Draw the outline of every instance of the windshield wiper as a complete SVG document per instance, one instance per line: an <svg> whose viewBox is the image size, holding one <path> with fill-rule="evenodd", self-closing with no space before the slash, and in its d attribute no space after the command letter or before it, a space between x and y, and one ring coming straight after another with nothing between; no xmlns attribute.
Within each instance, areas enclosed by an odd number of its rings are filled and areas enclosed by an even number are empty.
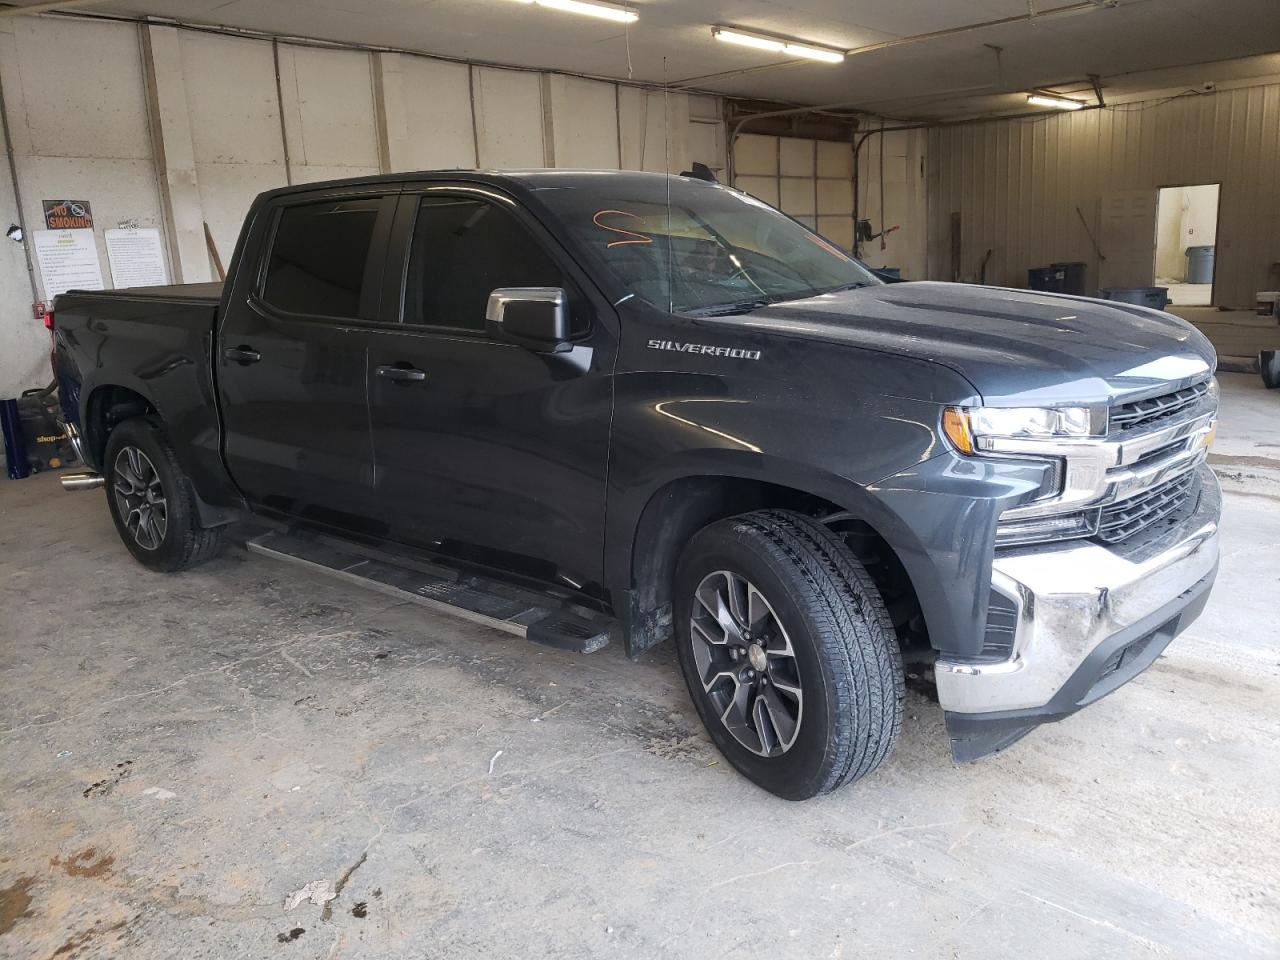
<svg viewBox="0 0 1280 960"><path fill-rule="evenodd" d="M687 315L696 316L720 316L744 313L761 308L775 302L774 298L755 298L723 304L717 304L685 311Z"/></svg>
<svg viewBox="0 0 1280 960"><path fill-rule="evenodd" d="M849 283L830 288L814 294L814 296L845 291L867 287L873 285L870 281L854 281Z"/></svg>

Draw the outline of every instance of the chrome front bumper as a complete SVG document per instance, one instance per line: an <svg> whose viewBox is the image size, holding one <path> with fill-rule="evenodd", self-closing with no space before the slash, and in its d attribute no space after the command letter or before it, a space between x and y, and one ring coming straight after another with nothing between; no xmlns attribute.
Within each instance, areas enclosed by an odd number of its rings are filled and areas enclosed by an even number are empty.
<svg viewBox="0 0 1280 960"><path fill-rule="evenodd" d="M1186 627L1201 610L1217 568L1219 554L1217 532L1222 499L1216 478L1207 466L1199 466L1200 496L1194 507L1158 533L1114 546L1078 541L1018 549L997 556L993 564L992 587L1015 604L1017 612L1012 654L1007 660L995 662L941 658L935 664L937 691L953 733L981 728L980 720L991 721L1016 739L1034 724L1062 717L1110 692L1149 665L1174 635ZM1136 649L1133 656L1118 651Z"/></svg>

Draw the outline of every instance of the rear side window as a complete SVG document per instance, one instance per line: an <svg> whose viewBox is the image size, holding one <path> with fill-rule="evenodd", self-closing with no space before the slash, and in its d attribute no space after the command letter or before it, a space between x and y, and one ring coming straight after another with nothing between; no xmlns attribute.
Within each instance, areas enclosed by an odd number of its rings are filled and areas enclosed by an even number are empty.
<svg viewBox="0 0 1280 960"><path fill-rule="evenodd" d="M466 197L436 196L422 198L415 226L406 285L404 322L483 331L488 297L493 290L502 287L566 287L564 275L535 238L510 211L487 201Z"/></svg>
<svg viewBox="0 0 1280 960"><path fill-rule="evenodd" d="M271 307L290 313L350 319L358 318L370 251L382 198L363 198L356 200L329 201L283 208L279 217L265 279L263 298Z"/></svg>

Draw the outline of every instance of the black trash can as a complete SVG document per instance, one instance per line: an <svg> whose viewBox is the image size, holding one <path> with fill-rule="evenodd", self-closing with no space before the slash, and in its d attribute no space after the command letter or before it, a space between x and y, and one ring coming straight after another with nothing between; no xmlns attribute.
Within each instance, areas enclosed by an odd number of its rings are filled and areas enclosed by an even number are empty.
<svg viewBox="0 0 1280 960"><path fill-rule="evenodd" d="M1052 269L1062 272L1058 282L1059 286L1056 292L1075 295L1085 295L1086 285L1086 264L1082 262L1064 262L1051 265Z"/></svg>
<svg viewBox="0 0 1280 960"><path fill-rule="evenodd" d="M1042 267L1028 269L1028 289L1043 292L1062 292L1061 286L1065 272L1057 265Z"/></svg>

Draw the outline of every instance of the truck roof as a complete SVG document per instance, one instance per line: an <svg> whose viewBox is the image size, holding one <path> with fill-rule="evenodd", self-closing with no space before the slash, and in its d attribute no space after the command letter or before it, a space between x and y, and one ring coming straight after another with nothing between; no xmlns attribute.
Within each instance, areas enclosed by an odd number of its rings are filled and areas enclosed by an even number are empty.
<svg viewBox="0 0 1280 960"><path fill-rule="evenodd" d="M451 169L401 172L364 177L298 184L275 189L262 194L260 199L272 198L341 187L387 184L403 184L434 180L470 181L532 190L544 187L583 187L600 183L603 176L624 184L649 185L667 178L667 174L654 172L561 168L531 168L513 170ZM672 173L671 178L696 183L706 182L699 179L681 177Z"/></svg>

